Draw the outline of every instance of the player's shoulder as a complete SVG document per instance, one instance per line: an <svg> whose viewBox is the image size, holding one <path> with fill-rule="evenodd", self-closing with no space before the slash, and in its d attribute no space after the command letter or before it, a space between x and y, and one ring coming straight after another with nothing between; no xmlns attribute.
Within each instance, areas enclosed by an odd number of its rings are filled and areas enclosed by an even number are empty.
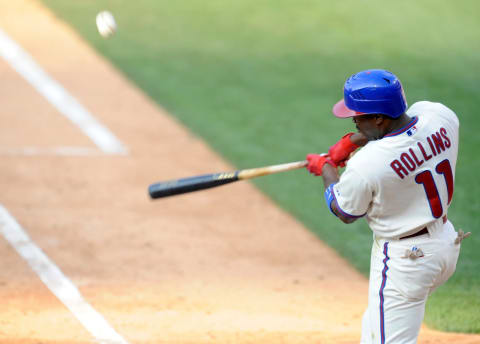
<svg viewBox="0 0 480 344"><path fill-rule="evenodd" d="M458 126L459 122L458 118L455 112L444 104L436 102L424 101L419 101L410 106L406 113L411 117L415 116L420 117L429 117L442 118L448 121L452 121Z"/></svg>
<svg viewBox="0 0 480 344"><path fill-rule="evenodd" d="M382 139L376 140L369 141L366 145L361 148L349 159L347 167L348 168L355 171L365 179L373 183L381 177L385 171L386 167L386 161L394 160L400 147L404 147L404 142L396 139L394 140L389 140Z"/></svg>
<svg viewBox="0 0 480 344"><path fill-rule="evenodd" d="M374 172L379 170L378 166L383 164L386 151L384 146L379 145L377 141L369 141L365 146L361 148L349 159L347 168L357 171L357 173L363 175L364 178L367 179L375 174Z"/></svg>

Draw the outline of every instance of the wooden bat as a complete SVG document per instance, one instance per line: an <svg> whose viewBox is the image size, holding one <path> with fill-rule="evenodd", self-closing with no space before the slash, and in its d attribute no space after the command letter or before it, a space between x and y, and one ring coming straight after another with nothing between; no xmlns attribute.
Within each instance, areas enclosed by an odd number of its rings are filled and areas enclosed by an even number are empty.
<svg viewBox="0 0 480 344"><path fill-rule="evenodd" d="M151 184L148 189L149 194L152 199L154 199L176 195L195 191L214 187L241 180L249 179L281 172L302 168L306 166L308 163L305 159L304 161L300 161L263 167L239 170L231 172L224 172L190 177Z"/></svg>

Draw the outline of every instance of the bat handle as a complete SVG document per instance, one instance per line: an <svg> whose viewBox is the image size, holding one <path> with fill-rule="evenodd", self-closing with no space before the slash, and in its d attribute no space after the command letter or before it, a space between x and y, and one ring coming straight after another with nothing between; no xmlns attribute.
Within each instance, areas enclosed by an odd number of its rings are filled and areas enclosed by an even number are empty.
<svg viewBox="0 0 480 344"><path fill-rule="evenodd" d="M304 161L300 161L288 163L256 168L240 170L238 173L238 179L243 180L267 175L296 169L299 169L307 166L308 162L307 160L302 160Z"/></svg>

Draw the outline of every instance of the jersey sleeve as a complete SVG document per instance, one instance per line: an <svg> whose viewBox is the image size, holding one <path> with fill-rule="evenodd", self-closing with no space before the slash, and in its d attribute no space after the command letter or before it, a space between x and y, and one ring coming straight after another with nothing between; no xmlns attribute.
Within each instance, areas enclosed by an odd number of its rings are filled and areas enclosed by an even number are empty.
<svg viewBox="0 0 480 344"><path fill-rule="evenodd" d="M373 192L367 181L356 170L347 168L341 176L339 182L334 185L333 190L334 199L337 205L337 208L343 216L351 218L356 218L364 216L369 208L373 198Z"/></svg>

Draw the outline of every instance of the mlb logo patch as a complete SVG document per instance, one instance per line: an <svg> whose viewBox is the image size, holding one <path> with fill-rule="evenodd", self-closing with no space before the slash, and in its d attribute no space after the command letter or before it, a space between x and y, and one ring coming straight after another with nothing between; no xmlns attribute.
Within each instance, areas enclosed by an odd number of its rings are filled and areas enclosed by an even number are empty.
<svg viewBox="0 0 480 344"><path fill-rule="evenodd" d="M415 134L417 130L416 126L413 126L413 127L407 130L406 132L408 136L411 136Z"/></svg>

